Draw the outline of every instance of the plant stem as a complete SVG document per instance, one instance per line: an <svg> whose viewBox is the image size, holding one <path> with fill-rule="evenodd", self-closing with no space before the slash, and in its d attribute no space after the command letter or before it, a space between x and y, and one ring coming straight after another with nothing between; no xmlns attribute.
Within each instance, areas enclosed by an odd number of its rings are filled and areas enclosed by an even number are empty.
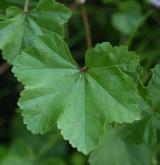
<svg viewBox="0 0 160 165"><path fill-rule="evenodd" d="M84 27L86 35L87 44L88 48L92 47L92 40L90 28L88 18L86 9L84 5L85 4L81 4L80 9L81 7L81 15L84 23Z"/></svg>
<svg viewBox="0 0 160 165"><path fill-rule="evenodd" d="M0 76L11 67L11 65L7 63L3 63L0 67Z"/></svg>
<svg viewBox="0 0 160 165"><path fill-rule="evenodd" d="M29 5L29 1L31 0L25 0L24 7L24 13L27 13L28 11Z"/></svg>

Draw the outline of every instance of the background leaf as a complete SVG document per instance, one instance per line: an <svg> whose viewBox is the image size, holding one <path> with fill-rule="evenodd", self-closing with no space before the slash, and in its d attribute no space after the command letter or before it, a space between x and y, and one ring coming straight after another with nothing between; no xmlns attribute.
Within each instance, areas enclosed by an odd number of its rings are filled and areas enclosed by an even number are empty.
<svg viewBox="0 0 160 165"><path fill-rule="evenodd" d="M15 7L11 7L6 10L6 15L7 15L6 19L2 20L0 23L0 49L2 49L3 53L3 57L10 63L12 63L13 59L19 54L20 54L21 50L31 45L36 38L36 37L44 34L44 32L54 32L60 35L64 35L64 31L63 26L67 21L71 15L71 14L70 10L65 7L65 6L54 1L48 0L40 0L37 5L36 9L31 10L30 9L28 13L24 13L20 8Z"/></svg>
<svg viewBox="0 0 160 165"><path fill-rule="evenodd" d="M145 146L141 145L140 146L127 144L127 142L123 140L116 130L112 128L104 138L102 142L96 150L91 154L90 159L89 161L91 165L98 165L96 164L102 165L106 164L123 165L139 165L143 164L144 165L150 165L151 163L151 157L150 150L148 150Z"/></svg>

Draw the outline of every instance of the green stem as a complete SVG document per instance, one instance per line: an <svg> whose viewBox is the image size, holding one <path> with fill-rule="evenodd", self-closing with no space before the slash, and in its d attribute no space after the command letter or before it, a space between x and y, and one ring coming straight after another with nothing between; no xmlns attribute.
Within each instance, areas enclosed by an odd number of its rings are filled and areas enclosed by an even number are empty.
<svg viewBox="0 0 160 165"><path fill-rule="evenodd" d="M29 1L31 0L25 0L24 7L24 13L27 13L28 11L29 5Z"/></svg>
<svg viewBox="0 0 160 165"><path fill-rule="evenodd" d="M88 48L92 47L92 40L90 28L88 18L86 9L84 5L85 4L81 4L80 9L81 7L81 15L84 23L84 27L86 36L87 44Z"/></svg>

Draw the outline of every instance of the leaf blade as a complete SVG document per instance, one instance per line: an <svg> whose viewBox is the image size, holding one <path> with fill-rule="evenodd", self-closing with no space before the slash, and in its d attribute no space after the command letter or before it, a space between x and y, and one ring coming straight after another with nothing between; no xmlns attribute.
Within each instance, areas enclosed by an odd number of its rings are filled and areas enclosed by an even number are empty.
<svg viewBox="0 0 160 165"><path fill-rule="evenodd" d="M116 66L114 62L111 62L112 68L107 68L99 67L101 68L90 67L84 72L82 72L72 57L63 39L54 34L52 35L45 35L34 42L34 46L29 49L15 59L14 64L13 71L18 78L25 86L25 88L21 95L19 104L25 123L33 133L44 133L52 129L53 125L57 124L64 138L80 151L87 154L97 145L105 132L105 125L114 122L120 123L127 122L132 122L140 118L140 110L138 104L139 97L135 86L132 77ZM108 53L104 46L106 60L108 57ZM96 54L97 58L100 54ZM101 49L103 48L103 43Z"/></svg>

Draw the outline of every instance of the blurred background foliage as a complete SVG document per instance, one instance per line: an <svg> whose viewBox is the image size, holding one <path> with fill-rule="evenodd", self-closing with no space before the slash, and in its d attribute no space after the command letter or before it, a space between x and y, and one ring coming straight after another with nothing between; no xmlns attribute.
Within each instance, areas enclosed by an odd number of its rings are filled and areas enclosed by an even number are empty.
<svg viewBox="0 0 160 165"><path fill-rule="evenodd" d="M151 77L151 70L156 64L160 62L160 9L147 0L88 0L86 4L92 36L93 44L94 45L99 42L108 41L114 45L127 44L130 50L136 51L140 58L140 62L143 67L143 74L141 75L141 79L146 86ZM18 112L16 104L22 87L16 80L10 70L9 68L5 73L0 74L0 164L5 165L37 165L35 164L44 165L83 165L88 164L88 158L78 152L74 149L59 136L56 129L51 133L41 136L36 136L27 131ZM112 132L100 149L92 153L90 157L89 162L94 165L156 165L160 164L159 155L160 147L159 143L154 146L134 146L130 148L127 147L129 142L126 145L121 138L117 139L117 135L115 132L111 131ZM64 3L73 10L73 15L66 27L66 39L74 57L80 65L84 65L84 54L87 48L85 35L79 7L72 0L60 0L58 1ZM15 5L23 8L24 1L20 0L0 0L0 16L4 14L7 7ZM34 8L38 0L31 0L30 4L30 8ZM0 55L0 70L4 61ZM104 155L97 157L99 150L103 151ZM108 152L113 156L107 157ZM136 128L133 133L138 134ZM102 148L107 144L108 144L108 148ZM160 135L158 131L158 138Z"/></svg>

